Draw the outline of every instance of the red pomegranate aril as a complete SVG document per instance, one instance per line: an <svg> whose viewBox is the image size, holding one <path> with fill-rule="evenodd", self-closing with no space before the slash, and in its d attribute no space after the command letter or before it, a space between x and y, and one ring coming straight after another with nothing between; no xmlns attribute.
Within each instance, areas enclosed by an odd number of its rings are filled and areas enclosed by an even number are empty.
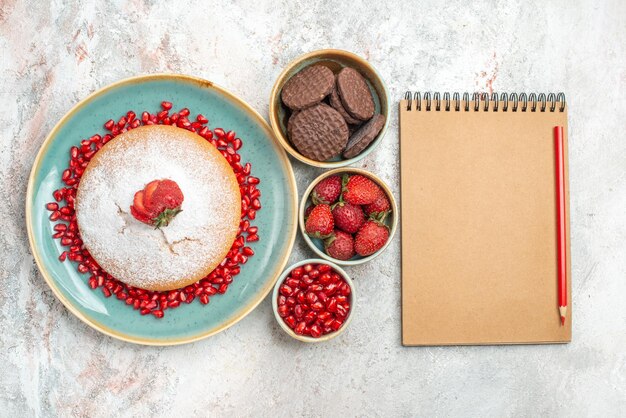
<svg viewBox="0 0 626 418"><path fill-rule="evenodd" d="M213 130L214 134L219 138L220 138L224 137L225 133L223 129L218 127Z"/></svg>
<svg viewBox="0 0 626 418"><path fill-rule="evenodd" d="M300 283L298 280L291 277L290 277L285 280L285 284L292 288L292 289L298 287Z"/></svg>
<svg viewBox="0 0 626 418"><path fill-rule="evenodd" d="M335 298L331 298L327 301L326 305L326 309L330 312L337 312L337 302Z"/></svg>
<svg viewBox="0 0 626 418"><path fill-rule="evenodd" d="M296 321L295 317L291 316L288 316L284 318L284 322L292 329L295 327L296 323Z"/></svg>
<svg viewBox="0 0 626 418"><path fill-rule="evenodd" d="M326 264L323 264L318 266L318 271L321 273L326 273L332 271L332 267L331 266Z"/></svg>
<svg viewBox="0 0 626 418"><path fill-rule="evenodd" d="M350 286L346 283L342 283L339 288L339 293L344 296L348 296L351 292Z"/></svg>
<svg viewBox="0 0 626 418"><path fill-rule="evenodd" d="M289 315L289 310L288 306L283 304L284 305L280 305L277 310L280 317L284 318Z"/></svg>
<svg viewBox="0 0 626 418"><path fill-rule="evenodd" d="M337 284L335 283L330 283L324 287L324 289L325 293L329 296L331 296L335 294L337 290Z"/></svg>
<svg viewBox="0 0 626 418"><path fill-rule="evenodd" d="M322 322L326 321L327 320L332 317L332 314L326 311L323 311L317 314L317 319Z"/></svg>
<svg viewBox="0 0 626 418"><path fill-rule="evenodd" d="M65 251L61 253L58 258L61 262L64 262L66 259L68 253Z"/></svg>
<svg viewBox="0 0 626 418"><path fill-rule="evenodd" d="M307 303L308 302L309 304L313 304L318 301L318 298L316 294L311 291L306 294Z"/></svg>
<svg viewBox="0 0 626 418"><path fill-rule="evenodd" d="M296 318L300 318L304 314L304 310L301 304L298 304L294 306L293 312Z"/></svg>
<svg viewBox="0 0 626 418"><path fill-rule="evenodd" d="M295 297L297 302L301 304L302 304L306 303L306 298L304 293L300 292Z"/></svg>
<svg viewBox="0 0 626 418"><path fill-rule="evenodd" d="M209 296L206 294L204 294L199 297L200 303L205 305L209 303Z"/></svg>
<svg viewBox="0 0 626 418"><path fill-rule="evenodd" d="M297 302L295 298L291 297L287 297L285 303L287 306L291 307L295 306L296 302Z"/></svg>
<svg viewBox="0 0 626 418"><path fill-rule="evenodd" d="M294 329L295 333L302 335L303 335L306 327L306 323L303 321L302 321L298 323Z"/></svg>
<svg viewBox="0 0 626 418"><path fill-rule="evenodd" d="M168 101L162 101L161 103L161 107L166 110L170 110L172 107L172 103Z"/></svg>
<svg viewBox="0 0 626 418"><path fill-rule="evenodd" d="M246 240L248 242L255 242L259 240L259 239L258 235L254 234L250 235L249 234Z"/></svg>
<svg viewBox="0 0 626 418"><path fill-rule="evenodd" d="M324 304L322 304L322 303L318 301L314 303L310 305L310 306L313 311L319 311L323 309L324 309Z"/></svg>
<svg viewBox="0 0 626 418"><path fill-rule="evenodd" d="M54 211L58 210L59 206L58 203L54 202L51 202L46 204L46 209L50 211Z"/></svg>
<svg viewBox="0 0 626 418"><path fill-rule="evenodd" d="M341 304L337 304L336 307L336 311L338 316L344 317L347 315L347 311L343 305Z"/></svg>
<svg viewBox="0 0 626 418"><path fill-rule="evenodd" d="M302 277L303 271L302 267L297 267L291 272L291 276L295 278L299 278Z"/></svg>
<svg viewBox="0 0 626 418"><path fill-rule="evenodd" d="M322 334L322 329L317 325L312 325L310 328L310 333L311 337L315 338L319 338Z"/></svg>
<svg viewBox="0 0 626 418"><path fill-rule="evenodd" d="M334 319L336 320L333 320L330 326L333 331L338 331L341 327L343 323L343 320L338 319Z"/></svg>
<svg viewBox="0 0 626 418"><path fill-rule="evenodd" d="M279 291L281 295L288 296L292 296L290 295L294 292L293 291L290 287L286 285L282 285L278 291Z"/></svg>
<svg viewBox="0 0 626 418"><path fill-rule="evenodd" d="M308 325L312 324L317 318L317 316L315 312L313 311L308 311L304 316L304 320L307 324Z"/></svg>
<svg viewBox="0 0 626 418"><path fill-rule="evenodd" d="M327 301L328 300L328 296L322 291L321 291L317 293L318 300L325 304Z"/></svg>

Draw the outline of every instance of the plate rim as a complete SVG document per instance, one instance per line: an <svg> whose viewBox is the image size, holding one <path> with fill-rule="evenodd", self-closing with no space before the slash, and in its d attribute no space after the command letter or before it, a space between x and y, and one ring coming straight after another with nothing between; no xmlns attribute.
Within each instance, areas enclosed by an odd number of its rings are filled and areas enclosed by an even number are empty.
<svg viewBox="0 0 626 418"><path fill-rule="evenodd" d="M272 290L278 278L284 269L294 246L297 230L298 191L293 168L285 150L277 141L274 133L267 121L253 108L245 101L230 91L210 81L199 77L176 73L155 73L128 77L106 85L96 90L72 106L52 128L40 146L33 162L29 176L25 200L25 212L27 232L30 250L40 273L55 296L71 313L88 326L104 334L119 340L135 344L155 346L170 346L190 343L207 338L229 328L250 314L265 298ZM290 188L293 192L290 203L294 216L290 223L289 242L276 269L272 272L274 276L258 294L238 315L226 322L205 332L187 337L163 340L155 338L135 337L115 330L80 312L60 291L45 266L34 235L32 221L32 205L35 182L35 178L41 168L41 161L47 152L52 140L66 123L70 119L76 114L79 109L90 103L96 98L109 91L127 84L160 79L177 80L194 83L201 88L213 89L237 103L258 122L272 140L272 144L282 162L287 169L287 178Z"/></svg>

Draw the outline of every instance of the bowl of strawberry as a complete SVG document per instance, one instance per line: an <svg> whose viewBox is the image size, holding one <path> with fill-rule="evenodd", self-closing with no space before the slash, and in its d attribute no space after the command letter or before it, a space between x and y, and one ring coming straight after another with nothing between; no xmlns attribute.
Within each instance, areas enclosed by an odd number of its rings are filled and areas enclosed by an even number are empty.
<svg viewBox="0 0 626 418"><path fill-rule="evenodd" d="M305 241L316 254L325 259L341 265L355 265L364 263L374 258L383 252L393 237L397 227L397 206L390 189L380 178L365 170L354 168L339 168L322 174L310 184L303 196L299 210L299 226Z"/></svg>
<svg viewBox="0 0 626 418"><path fill-rule="evenodd" d="M297 263L286 269L278 279L273 291L272 302L273 310L276 320L284 331L292 337L304 342L320 342L329 340L341 334L347 327L351 319L354 308L354 287L352 281L345 271L335 264L319 259L308 259Z"/></svg>

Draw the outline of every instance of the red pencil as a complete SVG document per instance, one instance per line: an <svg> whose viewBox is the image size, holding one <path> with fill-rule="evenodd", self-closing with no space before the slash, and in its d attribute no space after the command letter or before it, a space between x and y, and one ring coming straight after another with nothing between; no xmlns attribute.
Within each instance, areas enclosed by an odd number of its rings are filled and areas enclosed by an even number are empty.
<svg viewBox="0 0 626 418"><path fill-rule="evenodd" d="M561 325L565 325L565 319L567 311L567 279L566 246L566 213L565 190L564 144L563 141L563 126L554 126L554 135L556 170L557 224L557 243L558 281L558 302Z"/></svg>

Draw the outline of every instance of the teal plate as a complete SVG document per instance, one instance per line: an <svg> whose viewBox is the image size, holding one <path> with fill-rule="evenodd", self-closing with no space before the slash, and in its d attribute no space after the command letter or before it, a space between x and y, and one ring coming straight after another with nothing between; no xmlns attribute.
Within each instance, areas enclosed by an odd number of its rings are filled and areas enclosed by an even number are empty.
<svg viewBox="0 0 626 418"><path fill-rule="evenodd" d="M132 78L117 82L94 93L79 103L60 120L45 140L36 158L30 175L26 200L26 219L31 251L44 278L54 293L67 308L85 323L106 334L129 342L153 345L170 345L187 343L207 337L228 328L251 312L270 291L285 265L295 240L297 212L297 194L294 174L285 152L275 140L270 127L260 115L239 98L208 81L188 76L159 74ZM156 112L163 100L171 101L176 109L186 107L194 114L203 113L209 120L210 126L236 131L244 144L240 152L243 161L252 162L252 174L260 178L261 201L263 206L253 223L259 227L260 241L250 244L255 253L243 267L225 294L212 297L208 305L202 305L196 301L173 310L167 310L164 318L157 319L151 315L143 316L115 297L105 298L100 290L92 290L87 286L88 274L79 274L71 261L59 262L58 257L62 250L60 244L51 238L53 225L48 219L49 213L45 208L46 203L53 200L52 192L62 186L60 176L68 162L69 148L95 133L103 133L103 123L110 118L116 120L132 109L139 115L145 110Z"/></svg>

